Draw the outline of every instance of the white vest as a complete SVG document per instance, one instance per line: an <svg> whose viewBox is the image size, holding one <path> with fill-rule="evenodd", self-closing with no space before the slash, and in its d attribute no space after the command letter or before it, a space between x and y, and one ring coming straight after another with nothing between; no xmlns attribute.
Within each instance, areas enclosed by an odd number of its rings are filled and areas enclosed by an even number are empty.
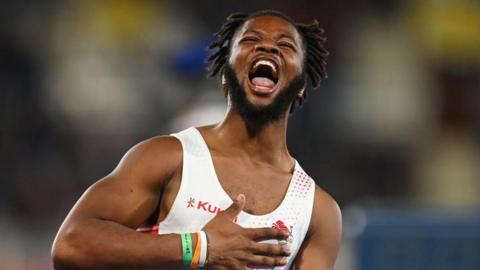
<svg viewBox="0 0 480 270"><path fill-rule="evenodd" d="M232 200L219 183L208 147L201 134L197 129L193 127L172 135L180 140L183 148L183 167L181 183L178 193L167 216L158 226L158 234L194 232L201 230L218 212L227 208L232 204ZM242 211L237 218L237 222L240 226L253 228L262 227L275 227L289 232L290 236L288 240L291 252L286 266L273 268L277 270L290 268L297 253L300 248L308 229L311 217L314 199L315 183L303 170L295 160L295 168L284 199L276 209L266 215L255 215ZM264 242L276 242L276 239Z"/></svg>

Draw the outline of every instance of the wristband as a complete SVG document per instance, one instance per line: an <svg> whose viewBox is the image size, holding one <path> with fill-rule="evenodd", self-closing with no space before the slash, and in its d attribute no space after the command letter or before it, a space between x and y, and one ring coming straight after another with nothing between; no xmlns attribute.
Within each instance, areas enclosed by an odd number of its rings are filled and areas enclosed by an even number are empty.
<svg viewBox="0 0 480 270"><path fill-rule="evenodd" d="M189 233L183 233L185 234L181 234L182 246L182 252L183 264L186 266L190 265L190 264L192 260L192 241L191 234Z"/></svg>
<svg viewBox="0 0 480 270"><path fill-rule="evenodd" d="M199 266L201 267L205 267L206 265L207 256L208 242L207 236L205 232L204 231L200 231L199 233L201 241L201 250L199 262Z"/></svg>
<svg viewBox="0 0 480 270"><path fill-rule="evenodd" d="M192 260L190 266L192 269L196 269L199 265L200 256L201 252L201 241L200 232L197 232L196 234L197 238L197 242L195 248L195 252L194 252Z"/></svg>

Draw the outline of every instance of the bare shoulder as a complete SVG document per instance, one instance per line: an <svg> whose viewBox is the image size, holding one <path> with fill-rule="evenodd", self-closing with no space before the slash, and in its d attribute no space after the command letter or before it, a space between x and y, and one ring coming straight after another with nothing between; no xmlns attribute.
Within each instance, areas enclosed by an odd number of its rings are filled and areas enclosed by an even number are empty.
<svg viewBox="0 0 480 270"><path fill-rule="evenodd" d="M66 226L82 220L88 220L92 218L113 221L131 228L138 228L154 211L158 204L161 189L169 180L182 164L182 145L176 138L169 136L159 136L141 142L131 148L124 156L116 168L108 175L97 181L89 187L78 201L65 221Z"/></svg>
<svg viewBox="0 0 480 270"><path fill-rule="evenodd" d="M167 159L164 161L181 158L182 152L182 147L180 141L176 138L172 136L156 136L143 141L133 146L126 154L123 158L120 164L125 161L132 159L150 159L148 160L157 159Z"/></svg>
<svg viewBox="0 0 480 270"><path fill-rule="evenodd" d="M158 136L143 141L132 147L123 157L116 168L112 172L109 176L134 176L138 179L143 179L147 181L152 181L151 184L161 184L161 180L170 178L181 165L183 156L182 151L182 146L179 140L172 136Z"/></svg>
<svg viewBox="0 0 480 270"><path fill-rule="evenodd" d="M333 197L324 190L317 185L316 184L315 193L315 197L310 226L309 231L311 235L318 230L323 231L325 230L330 231L338 229L341 233L342 219L341 211L339 206Z"/></svg>
<svg viewBox="0 0 480 270"><path fill-rule="evenodd" d="M326 269L333 270L340 245L341 240L342 224L341 212L337 203L329 194L316 185L314 203L309 230L295 261L295 269L301 270L308 269Z"/></svg>
<svg viewBox="0 0 480 270"><path fill-rule="evenodd" d="M334 216L341 217L341 211L339 206L334 198L328 193L316 184L315 190L314 211L315 212L319 211L320 212L328 215L333 217Z"/></svg>

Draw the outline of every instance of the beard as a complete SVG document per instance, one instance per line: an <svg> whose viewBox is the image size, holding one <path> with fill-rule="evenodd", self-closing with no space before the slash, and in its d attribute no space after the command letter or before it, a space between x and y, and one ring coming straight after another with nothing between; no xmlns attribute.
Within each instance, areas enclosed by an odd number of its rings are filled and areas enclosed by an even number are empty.
<svg viewBox="0 0 480 270"><path fill-rule="evenodd" d="M244 90L237 79L233 70L229 64L227 64L224 69L225 86L228 91L228 96L233 110L234 110L245 120L247 124L257 127L262 127L271 123L276 122L286 115L298 94L305 85L305 78L304 74L301 74L296 77L283 89L278 89L279 93L269 105L256 105L251 103L247 98Z"/></svg>

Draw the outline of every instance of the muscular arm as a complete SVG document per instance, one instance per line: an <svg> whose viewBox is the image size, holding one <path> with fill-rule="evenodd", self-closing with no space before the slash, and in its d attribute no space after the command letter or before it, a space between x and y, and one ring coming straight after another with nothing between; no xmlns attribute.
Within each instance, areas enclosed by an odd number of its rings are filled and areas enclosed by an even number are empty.
<svg viewBox="0 0 480 270"><path fill-rule="evenodd" d="M328 270L333 270L339 247L340 246L342 225L340 209L334 200L324 191L317 187L315 193L315 198L313 211L309 231L295 262L295 270L311 270L315 269Z"/></svg>
<svg viewBox="0 0 480 270"><path fill-rule="evenodd" d="M82 196L66 218L59 231L52 247L52 254L55 270L74 269L176 269L182 265L181 241L179 235L174 234L156 235L138 233L134 230L151 216L159 202L163 187L174 177L181 172L182 150L180 142L171 137L159 137L141 143L128 152L113 172L90 187ZM209 269L245 269L247 265L278 266L287 263L281 258L290 254L280 245L257 243L258 239L286 239L288 235L272 228L243 228L232 222L245 205L245 196L241 196L227 209L214 217L203 229L207 233L209 240L208 257ZM196 241L195 236L191 245L195 246Z"/></svg>
<svg viewBox="0 0 480 270"><path fill-rule="evenodd" d="M53 244L52 253L55 269L110 269L116 267L142 269L161 265L167 267L181 264L181 242L178 235L161 235L155 236L139 233L135 231L155 210L159 201L162 187L174 174L180 171L182 156L182 149L180 143L173 137L158 137L146 141L134 147L127 153L118 166L113 172L90 187L79 200L68 215L61 227Z"/></svg>

